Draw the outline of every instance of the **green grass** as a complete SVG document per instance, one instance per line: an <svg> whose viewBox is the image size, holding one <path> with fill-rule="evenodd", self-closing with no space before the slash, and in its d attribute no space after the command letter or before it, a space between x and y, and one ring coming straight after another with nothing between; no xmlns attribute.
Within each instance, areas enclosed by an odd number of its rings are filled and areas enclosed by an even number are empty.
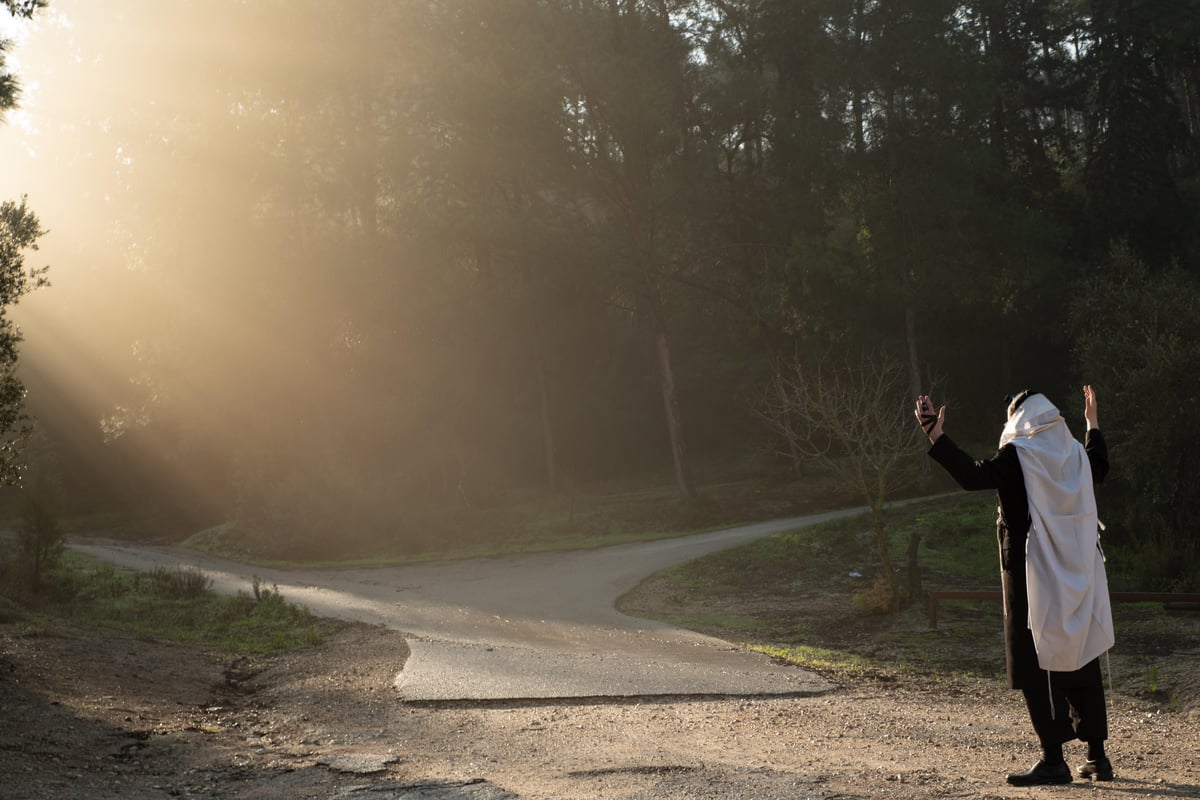
<svg viewBox="0 0 1200 800"><path fill-rule="evenodd" d="M920 685L1002 684L1004 668L1001 604L991 601L940 603L938 629L930 628L925 602L918 600L891 614L871 614L854 601L870 589L877 565L870 519L863 515L784 533L672 567L653 576L619 600L620 609L635 616L666 621L734 642L847 683L863 680L914 681ZM995 527L995 503L993 495L963 493L890 508L887 513L894 566L903 567L910 532L920 532L918 556L925 592L943 588L999 589L999 571ZM1110 657L1116 691L1174 710L1195 706L1200 660L1193 645L1200 634L1200 616L1186 610L1168 611L1159 603L1113 604L1118 642Z"/></svg>
<svg viewBox="0 0 1200 800"><path fill-rule="evenodd" d="M162 641L200 645L239 655L260 655L280 653L321 643L321 622L305 608L286 602L276 589L255 583L252 591L226 597L213 592L203 574L191 569L160 569L150 573L129 572L68 552L59 567L47 577L42 591L30 603L39 614L66 619L77 624L112 627Z"/></svg>
<svg viewBox="0 0 1200 800"><path fill-rule="evenodd" d="M915 514L898 519L891 534L890 544L893 553L904 553L911 532L916 529L921 535L921 564L927 571L951 574L963 579L976 581L983 585L991 585L997 581L997 541L995 537L995 503L991 496L963 495L944 502L918 508Z"/></svg>
<svg viewBox="0 0 1200 800"><path fill-rule="evenodd" d="M970 620L949 630L930 631L922 602L888 616L861 611L854 598L871 592L878 561L869 517L863 514L780 534L666 569L621 600L620 606L628 613L656 618L731 640L776 657L818 671L850 678L863 675L896 677L920 672L962 675L994 674L1003 657L998 644L1000 607L970 608L965 616ZM994 588L998 583L994 526L994 499L965 493L887 509L893 564L903 565L910 532L920 532L919 560L926 590L942 585ZM638 595L650 587L656 597L666 598L666 609ZM705 609L722 608L719 618L706 617ZM996 647L979 648L979 641L988 641ZM955 613L950 606L942 616Z"/></svg>
<svg viewBox="0 0 1200 800"><path fill-rule="evenodd" d="M882 674L878 665L872 660L850 652L807 645L792 645L764 644L752 645L748 648L772 657L821 674L856 679L878 677Z"/></svg>

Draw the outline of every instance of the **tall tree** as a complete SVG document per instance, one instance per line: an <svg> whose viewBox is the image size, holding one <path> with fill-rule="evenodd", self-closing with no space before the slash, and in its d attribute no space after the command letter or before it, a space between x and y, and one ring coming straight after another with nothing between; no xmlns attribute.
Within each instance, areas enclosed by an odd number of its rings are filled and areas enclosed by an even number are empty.
<svg viewBox="0 0 1200 800"><path fill-rule="evenodd" d="M1188 122L1195 114L1186 107L1190 100L1185 79L1182 93L1176 88L1181 71L1195 80L1197 43L1200 38L1200 6L1193 2L1148 4L1109 0L1094 0L1086 61L1093 78L1093 97L1089 105L1086 175L1091 223L1089 239L1102 257L1110 241L1127 240L1144 258L1161 263L1173 258L1192 259L1197 239L1194 222L1198 210L1195 178L1187 186L1180 182L1196 174L1198 152L1195 132L1189 133Z"/></svg>
<svg viewBox="0 0 1200 800"><path fill-rule="evenodd" d="M20 462L19 444L26 434L24 404L25 388L16 371L21 333L11 320L9 308L30 291L46 283L46 267L28 267L25 262L26 256L37 249L37 242L45 232L23 197L19 202L7 200L0 205L0 482L12 482L18 478ZM5 57L10 43L0 39L0 122L7 111L16 107L20 92L18 79L6 69ZM3 0L9 15L30 18L47 4L43 0Z"/></svg>
<svg viewBox="0 0 1200 800"><path fill-rule="evenodd" d="M577 4L568 72L573 94L566 99L572 111L573 138L588 171L585 192L590 196L614 284L614 301L628 308L651 341L677 487L686 497L695 493L688 452L671 326L678 279L691 268L694 255L686 201L697 189L696 180L706 174L692 132L694 89L690 82L688 43L672 25L671 2L624 3L611 0Z"/></svg>

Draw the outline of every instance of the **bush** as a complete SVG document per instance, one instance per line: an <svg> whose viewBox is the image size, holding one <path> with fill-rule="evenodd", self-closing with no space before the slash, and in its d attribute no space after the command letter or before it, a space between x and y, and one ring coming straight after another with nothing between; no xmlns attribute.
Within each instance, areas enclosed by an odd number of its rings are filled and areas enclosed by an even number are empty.
<svg viewBox="0 0 1200 800"><path fill-rule="evenodd" d="M853 600L855 606L866 613L876 615L884 615L892 613L899 607L900 598L886 577L881 574L877 574L871 587L864 592L854 595Z"/></svg>
<svg viewBox="0 0 1200 800"><path fill-rule="evenodd" d="M187 568L179 567L173 568L157 567L150 575L151 584L158 593L170 598L195 598L202 597L211 588L212 582L204 573L194 568Z"/></svg>

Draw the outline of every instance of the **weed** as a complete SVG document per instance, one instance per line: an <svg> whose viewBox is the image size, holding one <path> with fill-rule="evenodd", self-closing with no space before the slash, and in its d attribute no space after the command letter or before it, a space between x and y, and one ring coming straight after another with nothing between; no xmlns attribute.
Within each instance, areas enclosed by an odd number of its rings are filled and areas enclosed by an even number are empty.
<svg viewBox="0 0 1200 800"><path fill-rule="evenodd" d="M211 587L212 582L204 573L194 568L177 567L172 569L157 567L150 575L151 585L164 596L174 598L197 598L203 596Z"/></svg>
<svg viewBox="0 0 1200 800"><path fill-rule="evenodd" d="M276 587L268 588L256 579L253 596L243 592L235 596L219 596L211 590L211 579L195 568L160 568L148 573L123 572L70 553L60 566L45 576L44 590L38 597L41 612L66 617L82 623L107 626L128 630L154 639L205 644L241 654L275 653L320 643L320 625L307 608L286 602Z"/></svg>

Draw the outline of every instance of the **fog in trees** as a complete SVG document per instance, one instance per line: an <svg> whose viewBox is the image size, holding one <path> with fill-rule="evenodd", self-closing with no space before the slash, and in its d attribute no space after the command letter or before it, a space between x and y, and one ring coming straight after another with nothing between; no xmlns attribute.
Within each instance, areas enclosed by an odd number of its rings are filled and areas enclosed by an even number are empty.
<svg viewBox="0 0 1200 800"><path fill-rule="evenodd" d="M755 409L781 364L853 363L868 351L903 366L911 391L939 377L960 439L993 445L1006 393L1028 386L1045 392L1077 423L1077 384L1090 380L1109 403L1136 405L1131 376L1152 376L1161 405L1185 407L1196 394L1194 348L1170 346L1188 330L1155 325L1155 291L1178 293L1197 277L1197 147L1200 137L1200 4L1194 0L1134 8L1100 0L1082 3L604 0L363 0L334 7L314 0L122 0L112 3L56 0L28 21L6 19L8 67L22 82L21 102L0 125L0 198L27 199L44 231L37 254L53 282L10 308L24 335L20 365L28 410L55 449L73 512L154 507L188 532L216 525L249 548L276 555L369 549L382 540L415 550L456 528L455 513L502 506L529 492L570 493L613 481L665 484L691 503L715 480L805 481L804 471ZM1169 470L1173 487L1188 484L1183 440L1143 435L1159 422L1135 409L1113 410L1110 441L1138 473L1114 469L1112 536L1151 525L1172 580L1186 580L1179 490L1147 492ZM1133 264L1142 276L1133 307L1118 301Z"/></svg>

